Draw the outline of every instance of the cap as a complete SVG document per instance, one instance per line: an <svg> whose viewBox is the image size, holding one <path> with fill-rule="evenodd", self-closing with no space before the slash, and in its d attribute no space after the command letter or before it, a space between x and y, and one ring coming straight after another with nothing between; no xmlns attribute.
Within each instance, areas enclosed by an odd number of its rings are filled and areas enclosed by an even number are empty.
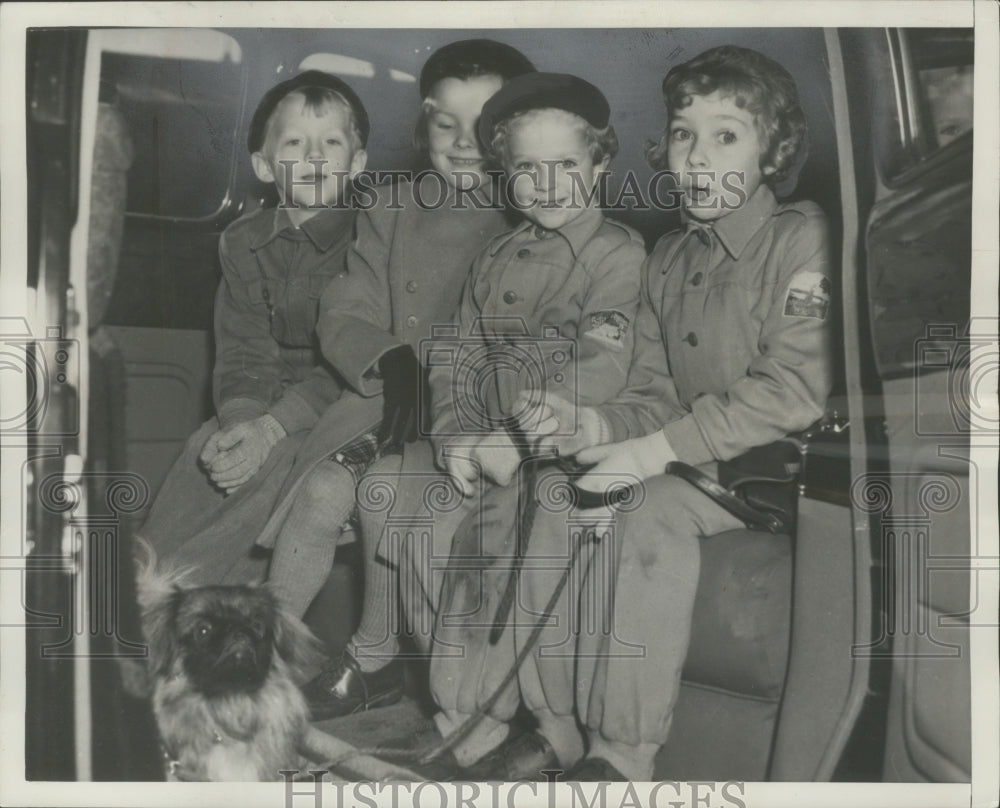
<svg viewBox="0 0 1000 808"><path fill-rule="evenodd" d="M266 92L259 103L251 120L248 132L247 145L251 154L263 148L268 119L281 101L292 92L310 87L317 87L331 90L343 96L352 109L363 146L366 145L370 130L370 121L366 110L359 97L349 85L337 76L318 70L309 70L298 74L276 85Z"/></svg>
<svg viewBox="0 0 1000 808"><path fill-rule="evenodd" d="M420 98L426 98L437 81L450 77L463 79L483 75L498 75L506 81L516 76L534 71L534 66L521 52L511 46L488 39L472 39L454 42L441 47L430 56L422 68L419 81Z"/></svg>
<svg viewBox="0 0 1000 808"><path fill-rule="evenodd" d="M597 129L603 129L608 126L610 119L610 106L604 95L597 87L574 75L536 72L515 77L507 83L485 103L478 124L478 133L481 143L488 146L492 139L493 130L498 123L517 113L533 109L550 108L560 109L577 114Z"/></svg>

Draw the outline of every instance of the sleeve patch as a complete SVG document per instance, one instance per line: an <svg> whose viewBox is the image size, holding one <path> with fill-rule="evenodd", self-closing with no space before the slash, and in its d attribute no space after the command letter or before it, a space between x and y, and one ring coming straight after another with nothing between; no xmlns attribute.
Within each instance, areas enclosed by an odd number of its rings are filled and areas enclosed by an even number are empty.
<svg viewBox="0 0 1000 808"><path fill-rule="evenodd" d="M787 317L804 317L825 320L829 311L832 288L829 278L820 272L812 271L802 271L795 275L791 280L784 304L783 315Z"/></svg>
<svg viewBox="0 0 1000 808"><path fill-rule="evenodd" d="M617 350L621 349L630 324L629 317L617 310L604 310L590 314L590 327L584 335L595 339Z"/></svg>

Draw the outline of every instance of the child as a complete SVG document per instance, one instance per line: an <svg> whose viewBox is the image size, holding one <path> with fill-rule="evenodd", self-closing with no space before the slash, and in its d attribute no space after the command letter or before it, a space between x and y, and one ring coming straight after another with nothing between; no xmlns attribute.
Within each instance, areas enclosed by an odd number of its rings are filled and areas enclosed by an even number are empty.
<svg viewBox="0 0 1000 808"><path fill-rule="evenodd" d="M699 539L743 524L684 481L663 474L667 462L677 459L713 472L716 463L805 428L822 415L832 381L830 294L827 229L822 212L814 203L778 204L770 187L788 175L802 147L806 128L793 79L783 68L755 51L726 46L712 49L671 70L662 84L669 122L663 140L647 149L650 164L678 173L684 195L681 228L663 236L646 262L634 357L626 390L614 402L580 410L576 436L553 440L564 453L576 452L580 464L597 464L580 485L597 490L609 475L630 475L646 481L643 506L619 517L614 537L617 565L613 601L613 623L616 636L646 648L640 658L607 654L608 637L578 639L578 714L588 733L588 756L565 775L568 780L650 780L655 752L666 740L687 648L699 567ZM549 433L575 415L571 403L551 400L537 432Z"/></svg>
<svg viewBox="0 0 1000 808"><path fill-rule="evenodd" d="M485 243L510 226L501 204L489 204L489 181L474 129L484 103L511 78L534 69L530 61L516 49L496 41L478 39L449 43L431 55L420 73L419 89L423 103L413 140L422 157L438 174L380 189L375 205L358 216L357 239L348 256L349 278L322 297L318 333L324 354L366 404L385 405L379 443L397 449L374 463L368 478L395 481L399 474L428 465L431 452L427 440L398 444L416 437L414 414L422 375L413 349L431 335L432 325L450 321L473 259ZM396 586L395 571L377 557L386 517L384 511L361 504L359 514L364 560L365 587L361 624L343 654L335 659L304 689L315 719L319 720L393 703L402 696L403 673L397 637L393 627ZM335 548L329 542L308 551L311 564L297 564L301 576L326 576ZM343 410L359 402L359 396L348 395L326 414L329 419L344 420ZM440 195L440 179L449 187L449 199L434 207L416 204L418 198L436 200ZM480 194L458 197L457 185L467 190L475 181L483 186Z"/></svg>
<svg viewBox="0 0 1000 808"><path fill-rule="evenodd" d="M521 389L570 390L581 403L594 405L611 399L625 384L632 348L631 325L638 305L639 269L646 254L639 234L605 217L595 201L598 182L618 148L607 101L596 87L575 76L537 73L514 79L485 105L479 131L508 174L512 203L525 217L517 228L493 240L476 261L456 317L459 335L474 354L482 345L493 367L432 367L430 377L435 414L433 432L439 460L466 501L436 516L432 562L414 552L401 562L418 583L409 589L421 595L403 606L436 612L430 686L441 711L434 717L441 734L447 737L481 707L511 667L527 633L524 622L511 620L495 646L487 642L487 632L510 576L509 565L489 566L499 558L512 558L520 485L510 484L521 458L503 428L478 433L463 421L462 411L479 405L468 396L477 379L487 379L481 424L498 424L508 415ZM584 749L572 711L573 681L567 676L555 694L542 692L533 661L528 661L517 683L452 751L464 778L538 779L542 769L571 765ZM543 604L555 587L553 575L527 568L536 560L564 556L565 532L536 528L549 523L538 518L530 537L522 579ZM540 725L537 733L505 740L520 700L518 692ZM451 558L488 561L474 569L443 569L449 534L454 533Z"/></svg>
<svg viewBox="0 0 1000 808"><path fill-rule="evenodd" d="M249 127L248 144L256 177L275 186L281 204L240 218L226 229L219 243L223 276L215 302L216 350L214 393L217 414L191 437L163 486L142 531L162 555L193 566L204 583L243 582L261 573L249 555L252 538L274 507L291 472L297 451L312 434L322 412L340 396L341 385L321 359L314 337L320 292L344 278L344 258L353 233L354 214L342 201L352 178L365 166L369 121L359 97L339 77L309 70L275 86L260 101ZM292 509L284 529L293 533L318 532L327 537L347 518L354 496L301 503ZM312 471L325 489L351 476L344 468L331 463Z"/></svg>

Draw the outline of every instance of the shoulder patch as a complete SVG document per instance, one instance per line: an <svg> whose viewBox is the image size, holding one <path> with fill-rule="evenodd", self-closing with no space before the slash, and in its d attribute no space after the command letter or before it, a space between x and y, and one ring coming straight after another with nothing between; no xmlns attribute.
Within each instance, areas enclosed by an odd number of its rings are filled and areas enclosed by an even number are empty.
<svg viewBox="0 0 1000 808"><path fill-rule="evenodd" d="M589 328L584 335L600 342L615 350L622 350L624 339L627 334L630 323L629 319L623 312L614 309L597 311L591 314Z"/></svg>
<svg viewBox="0 0 1000 808"><path fill-rule="evenodd" d="M826 320L829 310L832 288L831 282L827 276L814 270L804 270L794 275L790 282L784 303L783 315L787 317L805 317Z"/></svg>

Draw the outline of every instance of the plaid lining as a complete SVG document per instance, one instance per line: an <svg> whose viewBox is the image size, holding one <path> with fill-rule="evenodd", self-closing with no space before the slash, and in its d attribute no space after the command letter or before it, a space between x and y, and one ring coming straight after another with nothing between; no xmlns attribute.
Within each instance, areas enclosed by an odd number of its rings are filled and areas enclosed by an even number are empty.
<svg viewBox="0 0 1000 808"><path fill-rule="evenodd" d="M330 455L328 459L337 462L345 468L352 474L355 484L359 483L365 471L379 457L379 450L376 432L369 432L359 437Z"/></svg>

